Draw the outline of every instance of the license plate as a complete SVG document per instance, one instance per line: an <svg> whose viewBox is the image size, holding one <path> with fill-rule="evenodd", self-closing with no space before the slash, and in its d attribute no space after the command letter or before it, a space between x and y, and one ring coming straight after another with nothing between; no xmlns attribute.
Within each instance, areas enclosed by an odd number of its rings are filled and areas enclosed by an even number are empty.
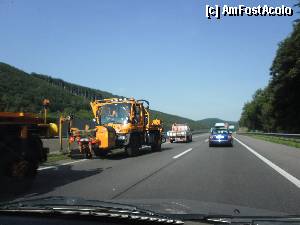
<svg viewBox="0 0 300 225"><path fill-rule="evenodd" d="M223 139L225 137L222 135L217 135L216 138L219 139Z"/></svg>

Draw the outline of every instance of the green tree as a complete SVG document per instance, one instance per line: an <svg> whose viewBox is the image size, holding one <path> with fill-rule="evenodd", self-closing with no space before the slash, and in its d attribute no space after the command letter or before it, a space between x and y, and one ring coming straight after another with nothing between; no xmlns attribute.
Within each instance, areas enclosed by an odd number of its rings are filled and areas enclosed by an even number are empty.
<svg viewBox="0 0 300 225"><path fill-rule="evenodd" d="M271 76L269 84L264 90L259 89L254 95L251 101L245 104L243 108L240 123L241 126L245 126L252 130L258 130L279 132L300 133L300 24L299 20L294 23L293 32L285 40L280 43L270 70L270 74ZM300 8L300 1L296 5Z"/></svg>
<svg viewBox="0 0 300 225"><path fill-rule="evenodd" d="M274 114L275 124L277 131L294 132L300 132L300 61L300 23L298 22L294 25L294 29L291 35L287 38L280 44L275 58L272 65L271 70L271 80L269 86L271 90L273 96L272 101L273 110Z"/></svg>

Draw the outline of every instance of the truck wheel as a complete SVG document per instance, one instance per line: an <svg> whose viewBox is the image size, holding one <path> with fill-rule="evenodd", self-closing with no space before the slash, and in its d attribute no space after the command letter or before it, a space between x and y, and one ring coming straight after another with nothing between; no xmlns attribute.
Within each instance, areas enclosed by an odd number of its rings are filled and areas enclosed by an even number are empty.
<svg viewBox="0 0 300 225"><path fill-rule="evenodd" d="M29 178L33 178L36 176L38 167L39 165L38 161L33 159L29 160L30 159L23 159L14 155L12 155L11 154L10 159L7 165L6 175L7 175L10 177L14 177L20 179Z"/></svg>
<svg viewBox="0 0 300 225"><path fill-rule="evenodd" d="M194 141L193 140L191 135L190 138L190 142Z"/></svg>
<svg viewBox="0 0 300 225"><path fill-rule="evenodd" d="M159 138L157 138L157 142L156 143L151 145L151 150L154 151L161 151L161 139Z"/></svg>
<svg viewBox="0 0 300 225"><path fill-rule="evenodd" d="M170 138L170 143L173 143L175 141L171 139Z"/></svg>
<svg viewBox="0 0 300 225"><path fill-rule="evenodd" d="M42 150L42 146L37 138L33 137L29 137L26 141L24 149L20 149L21 141L16 137L14 138L8 138L1 141L1 149L3 153L0 162L0 175L8 177L16 178L22 180L25 178L33 178L37 173L37 169L39 164L40 154Z"/></svg>
<svg viewBox="0 0 300 225"><path fill-rule="evenodd" d="M37 173L38 163L36 162L24 160L15 160L15 161L11 163L10 170L10 176L20 178L33 178L35 177Z"/></svg>
<svg viewBox="0 0 300 225"><path fill-rule="evenodd" d="M184 140L185 143L188 143L189 141L189 137L187 135Z"/></svg>
<svg viewBox="0 0 300 225"><path fill-rule="evenodd" d="M136 135L132 135L131 138L130 143L125 149L126 152L129 157L131 157L136 155L139 149L139 139L137 138L140 138Z"/></svg>
<svg viewBox="0 0 300 225"><path fill-rule="evenodd" d="M83 145L82 146L82 154L83 154L85 159L89 159L92 158L89 152L89 147L85 144Z"/></svg>
<svg viewBox="0 0 300 225"><path fill-rule="evenodd" d="M40 138L35 136L32 136L29 141L30 141L30 144L31 148L37 149L36 150L35 156L36 155L38 154L38 158L37 160L41 162L43 162L47 161L47 152L48 154L47 148L45 148L44 149L43 144Z"/></svg>
<svg viewBox="0 0 300 225"><path fill-rule="evenodd" d="M107 150L103 150L98 147L93 147L93 150L96 156L99 157L106 157L108 153L108 151Z"/></svg>
<svg viewBox="0 0 300 225"><path fill-rule="evenodd" d="M162 150L161 147L161 143L159 144L151 145L151 150L154 151L161 151Z"/></svg>
<svg viewBox="0 0 300 225"><path fill-rule="evenodd" d="M137 145L133 144L131 144L125 148L126 154L127 152L128 157L132 157L136 155L138 151L138 149L139 149Z"/></svg>
<svg viewBox="0 0 300 225"><path fill-rule="evenodd" d="M22 158L16 161L15 162L14 166L18 166L16 167L24 171L19 171L17 172L17 176L22 177L32 178L36 176L38 167L40 161L45 160L46 157L47 159L47 153L43 152L44 150L43 145L41 141L38 137L32 136L28 139L28 148L25 154L24 158Z"/></svg>

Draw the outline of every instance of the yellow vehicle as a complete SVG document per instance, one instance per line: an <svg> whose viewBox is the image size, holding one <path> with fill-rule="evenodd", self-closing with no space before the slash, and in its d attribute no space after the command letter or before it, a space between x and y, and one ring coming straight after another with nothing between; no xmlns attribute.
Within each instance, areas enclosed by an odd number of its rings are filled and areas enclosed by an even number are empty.
<svg viewBox="0 0 300 225"><path fill-rule="evenodd" d="M0 177L9 177L26 178L35 177L39 163L46 161L47 157L48 149L43 147L43 144L40 138L42 136L52 136L57 132L57 128L56 124L47 124L44 120L33 114L18 112L0 112L0 150L1 154L0 161Z"/></svg>
<svg viewBox="0 0 300 225"><path fill-rule="evenodd" d="M145 100L136 100L132 98L128 99L124 99L110 98L112 99L96 100L90 103L96 124L96 131L95 144L93 144L93 151L98 156L104 156L111 150L117 148L124 148L129 157L136 154L142 145L149 145L153 151L160 151L162 142L162 127L161 120L156 119L151 121L150 119L149 106L149 102Z"/></svg>

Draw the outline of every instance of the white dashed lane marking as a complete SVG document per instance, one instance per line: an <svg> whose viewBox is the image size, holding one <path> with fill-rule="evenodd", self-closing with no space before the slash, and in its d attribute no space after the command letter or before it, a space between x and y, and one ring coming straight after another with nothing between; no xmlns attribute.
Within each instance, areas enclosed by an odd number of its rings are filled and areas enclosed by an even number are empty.
<svg viewBox="0 0 300 225"><path fill-rule="evenodd" d="M194 149L190 148L185 151L173 157L173 159L176 159L184 155L193 150Z"/></svg>

